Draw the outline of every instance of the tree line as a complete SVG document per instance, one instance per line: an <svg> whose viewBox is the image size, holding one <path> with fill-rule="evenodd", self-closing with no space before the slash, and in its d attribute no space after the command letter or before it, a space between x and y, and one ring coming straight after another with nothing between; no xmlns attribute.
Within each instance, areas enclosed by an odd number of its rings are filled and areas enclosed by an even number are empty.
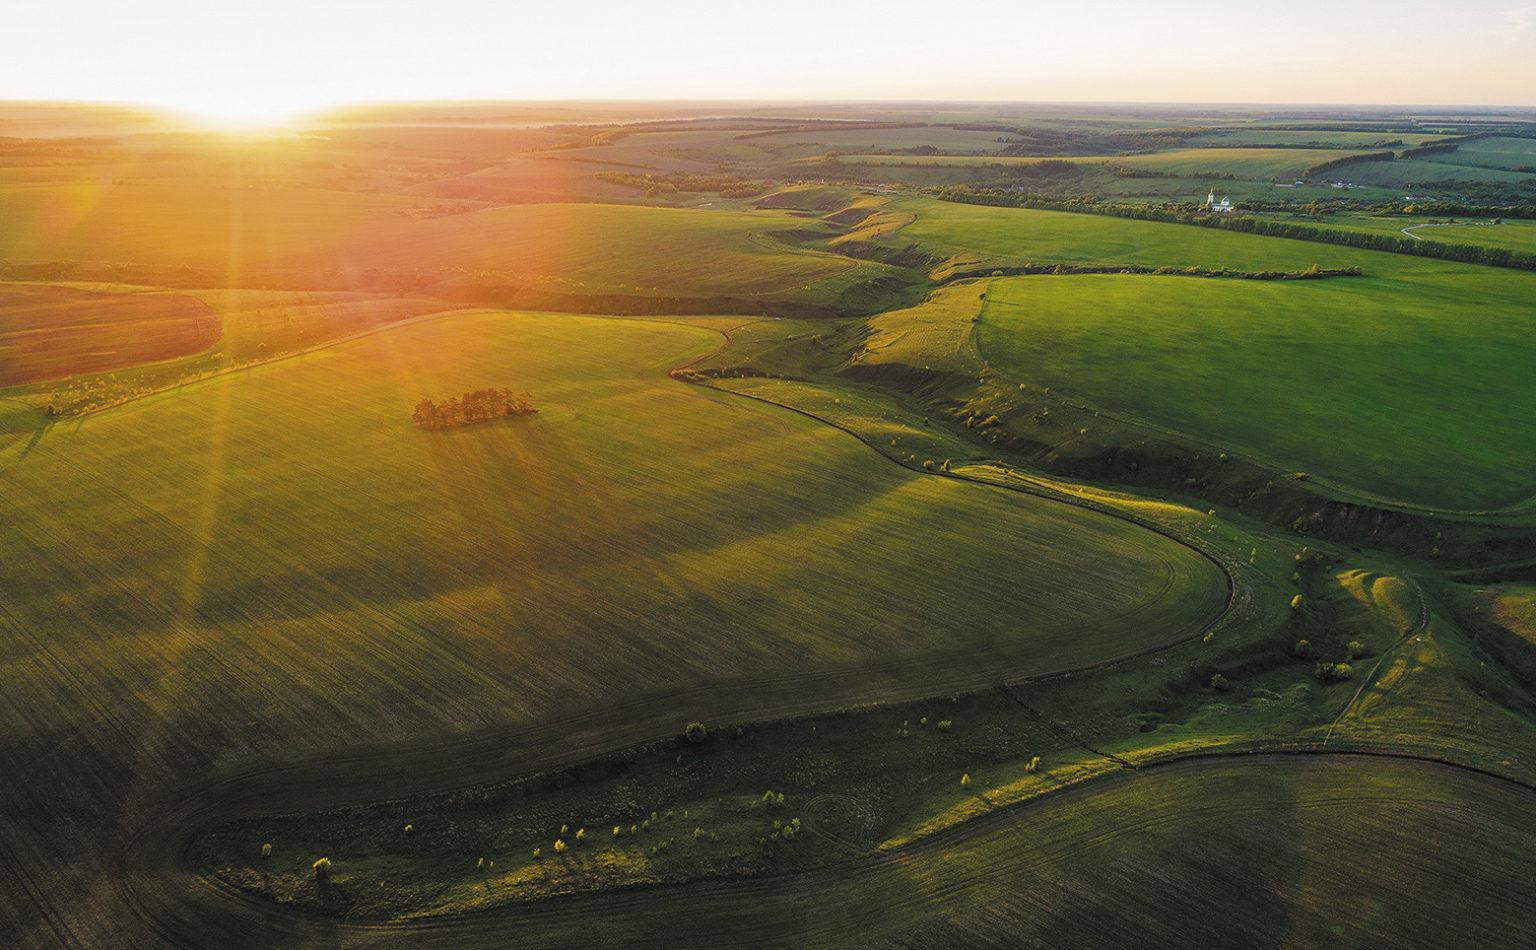
<svg viewBox="0 0 1536 950"><path fill-rule="evenodd" d="M1362 163L1386 161L1391 161L1395 159L1395 153L1391 151L1384 151L1344 157L1320 163L1305 169L1300 177L1304 179L1313 178L1346 166Z"/></svg>
<svg viewBox="0 0 1536 950"><path fill-rule="evenodd" d="M1112 265L1062 262L1058 263L1030 263L994 268L981 267L957 270L944 275L945 282L968 278L1035 275L1084 275L1107 274L1173 276L1254 280L1314 280L1343 277L1363 277L1363 270L1357 266L1334 268L1322 268L1314 264L1305 270L1283 271L1251 271L1193 266L1182 267L1121 264Z"/></svg>
<svg viewBox="0 0 1536 950"><path fill-rule="evenodd" d="M533 406L527 393L515 394L509 389L489 388L465 392L461 397L450 397L440 405L425 397L416 405L412 415L413 422L420 428L432 430L450 428L512 416L536 414L538 410Z"/></svg>

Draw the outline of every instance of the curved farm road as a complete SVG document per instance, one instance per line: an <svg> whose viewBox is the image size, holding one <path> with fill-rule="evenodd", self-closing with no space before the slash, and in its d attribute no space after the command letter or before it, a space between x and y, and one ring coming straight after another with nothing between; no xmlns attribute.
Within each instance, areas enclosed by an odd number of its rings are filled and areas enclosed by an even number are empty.
<svg viewBox="0 0 1536 950"><path fill-rule="evenodd" d="M1191 757L1118 774L994 811L907 846L801 874L605 892L435 919L379 923L308 918L194 877L183 861L186 822L215 820L221 803L212 788L167 817L147 856L159 868L132 884L157 938L172 946L540 947L647 944L720 947L1005 944L1103 946L1226 945L1250 947L1329 944L1439 947L1448 941L1526 947L1536 941L1536 916L1525 883L1536 869L1536 833L1525 819L1536 806L1536 790L1476 771L1426 760L1339 752ZM1443 914L1445 906L1469 907L1471 913Z"/></svg>
<svg viewBox="0 0 1536 950"><path fill-rule="evenodd" d="M881 668L804 672L746 683L718 683L676 690L491 732L450 736L431 743L355 745L320 757L259 763L243 772L168 791L123 815L128 831L114 852L112 877L128 909L157 941L172 946L346 946L395 941L408 946L541 945L559 944L558 927L567 925L567 906L590 918L599 905L608 916L632 907L643 917L650 898L638 892L602 895L597 904L563 900L486 915L395 924L375 924L314 918L213 884L198 876L187 857L190 845L210 827L236 816L303 811L376 801L383 787L396 799L496 782L592 759L607 753L674 735L678 724L724 707L720 698L728 694L741 722L823 713L851 702L885 703L982 688L996 682L999 674L927 657ZM1130 522L1195 551L1225 579L1225 594L1206 615L1158 643L1076 669L1096 668L1197 638L1226 615L1237 596L1232 572L1211 554L1157 527L1102 508L1017 487L975 482L995 490L1022 493ZM802 885L781 881L690 885L685 894L738 893L797 901L803 898ZM506 926L549 920L549 937L509 937ZM1034 668L1003 679L1019 680L1071 671ZM804 886L824 889L827 875L808 877ZM593 935L573 931L575 943L591 944ZM665 944L678 938L670 929L661 933ZM921 666L923 676L898 675Z"/></svg>

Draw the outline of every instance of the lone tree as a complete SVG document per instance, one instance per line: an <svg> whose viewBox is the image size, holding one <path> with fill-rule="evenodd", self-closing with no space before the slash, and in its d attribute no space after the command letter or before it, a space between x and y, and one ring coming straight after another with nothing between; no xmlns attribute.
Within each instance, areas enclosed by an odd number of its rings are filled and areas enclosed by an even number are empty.
<svg viewBox="0 0 1536 950"><path fill-rule="evenodd" d="M692 721L687 724L684 735L690 743L697 744L704 742L708 735L707 729L703 723L698 721Z"/></svg>
<svg viewBox="0 0 1536 950"><path fill-rule="evenodd" d="M319 882L325 882L330 879L332 870L332 860L328 857L321 857L313 863L312 868L315 878Z"/></svg>

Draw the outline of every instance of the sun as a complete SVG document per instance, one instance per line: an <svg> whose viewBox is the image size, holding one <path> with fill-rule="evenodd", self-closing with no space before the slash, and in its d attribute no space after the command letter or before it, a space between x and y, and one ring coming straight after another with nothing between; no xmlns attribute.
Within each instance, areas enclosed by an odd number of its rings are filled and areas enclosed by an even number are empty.
<svg viewBox="0 0 1536 950"><path fill-rule="evenodd" d="M290 128L300 123L305 116L323 108L323 104L316 102L287 102L253 96L245 97L224 96L219 98L192 98L164 105L186 124L213 131L241 134L254 134Z"/></svg>

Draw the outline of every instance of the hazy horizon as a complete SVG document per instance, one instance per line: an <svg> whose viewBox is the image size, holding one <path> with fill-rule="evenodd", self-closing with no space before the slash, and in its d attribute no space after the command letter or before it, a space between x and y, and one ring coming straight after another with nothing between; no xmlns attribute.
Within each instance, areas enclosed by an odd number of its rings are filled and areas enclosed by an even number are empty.
<svg viewBox="0 0 1536 950"><path fill-rule="evenodd" d="M514 9L484 0L449 0L428 10L397 2L328 4L316 10L296 0L274 0L260 8L212 9L182 0L151 0L128 9L98 0L65 0L12 13L18 44L0 78L0 99L124 103L247 120L271 120L355 104L431 101L734 101L1071 103L1523 108L1536 106L1536 5L1503 0L1473 0L1448 18L1442 5L1423 2L1332 4L1307 0L1284 9L1233 10L1207 0L1183 0L1134 6L1091 0L1064 11L1048 5L959 0L936 14L917 0L827 6L790 0L771 13L686 0L659 11L599 0L561 7Z"/></svg>

